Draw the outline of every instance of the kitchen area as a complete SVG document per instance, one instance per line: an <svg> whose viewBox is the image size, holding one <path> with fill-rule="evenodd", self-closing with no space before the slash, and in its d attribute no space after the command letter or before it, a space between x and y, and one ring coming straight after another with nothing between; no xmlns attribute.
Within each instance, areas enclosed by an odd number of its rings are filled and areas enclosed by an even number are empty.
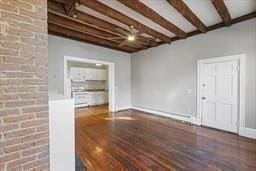
<svg viewBox="0 0 256 171"><path fill-rule="evenodd" d="M108 84L109 86L108 79L108 66L103 64L97 63L85 63L81 62L69 61L67 67L68 65L68 80L68 85L67 87L71 97L74 99L74 103L76 110L76 117L78 117L82 116L83 110L87 110L90 108L97 106L103 106L107 111L108 107L109 96L108 89Z"/></svg>

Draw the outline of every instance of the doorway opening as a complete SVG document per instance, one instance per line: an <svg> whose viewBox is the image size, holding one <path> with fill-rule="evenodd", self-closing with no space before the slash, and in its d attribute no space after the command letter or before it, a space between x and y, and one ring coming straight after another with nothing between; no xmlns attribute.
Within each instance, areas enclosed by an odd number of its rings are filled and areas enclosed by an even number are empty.
<svg viewBox="0 0 256 171"><path fill-rule="evenodd" d="M245 108L245 69L246 71L245 58L247 56L243 55L238 55L223 57L204 59L198 61L197 79L197 119L198 123L203 125L235 133L239 133L240 129L244 128Z"/></svg>
<svg viewBox="0 0 256 171"><path fill-rule="evenodd" d="M75 115L77 117L93 115L102 113L111 112L115 112L114 75L114 63L107 62L103 61L95 60L80 58L65 56L64 59L64 93L66 97L70 97L74 99L75 106L76 110Z"/></svg>

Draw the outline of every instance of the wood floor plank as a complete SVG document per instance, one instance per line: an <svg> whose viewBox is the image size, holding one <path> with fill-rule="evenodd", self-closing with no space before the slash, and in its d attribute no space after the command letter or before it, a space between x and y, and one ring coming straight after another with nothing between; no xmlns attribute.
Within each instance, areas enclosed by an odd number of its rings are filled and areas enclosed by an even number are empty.
<svg viewBox="0 0 256 171"><path fill-rule="evenodd" d="M195 170L256 170L256 140L238 136L234 134L212 129L185 124L172 119L153 115L134 110L128 110L119 112L114 114L106 112L106 106L94 108L88 108L84 110L79 110L80 114L86 117L76 118L76 152L86 166L88 170L94 170L101 171L109 170L113 171L126 170Z"/></svg>

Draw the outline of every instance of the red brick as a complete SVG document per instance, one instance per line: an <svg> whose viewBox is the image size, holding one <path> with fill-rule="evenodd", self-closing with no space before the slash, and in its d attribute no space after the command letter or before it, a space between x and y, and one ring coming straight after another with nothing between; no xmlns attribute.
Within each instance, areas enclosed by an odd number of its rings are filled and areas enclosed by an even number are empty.
<svg viewBox="0 0 256 171"><path fill-rule="evenodd" d="M48 103L48 98L44 98L46 99L37 99L36 102L37 105L47 105Z"/></svg>
<svg viewBox="0 0 256 171"><path fill-rule="evenodd" d="M29 128L27 129L23 129L15 131L11 131L6 133L4 133L4 137L7 139L18 137L21 137L26 135L31 134L35 132L35 129L33 128Z"/></svg>
<svg viewBox="0 0 256 171"><path fill-rule="evenodd" d="M12 85L19 85L23 82L22 81L21 79L0 79L0 86L4 86L9 85L7 86Z"/></svg>
<svg viewBox="0 0 256 171"><path fill-rule="evenodd" d="M5 26L0 35L0 125L0 170L49 170L49 145L48 100L48 60L48 56L47 48L48 44L47 25L47 0L0 0L0 23ZM22 154L28 156L22 156Z"/></svg>
<svg viewBox="0 0 256 171"><path fill-rule="evenodd" d="M20 10L23 9L29 10L33 11L34 10L34 6L32 4L28 3L26 3L26 0L24 2L20 1L16 1L16 6L19 6ZM33 16L30 17L35 18Z"/></svg>
<svg viewBox="0 0 256 171"><path fill-rule="evenodd" d="M33 19L32 19L29 17L24 16L16 14L3 11L2 10L1 14L3 18L8 18L9 20L13 20L20 21L28 23L33 23Z"/></svg>
<svg viewBox="0 0 256 171"><path fill-rule="evenodd" d="M8 1L8 4L7 1L0 1L0 9L8 11L15 13L18 13L18 8L15 6L15 2L13 1L14 2Z"/></svg>
<svg viewBox="0 0 256 171"><path fill-rule="evenodd" d="M3 132L17 129L19 128L19 125L17 124L6 124L8 125L1 124L0 127L0 132Z"/></svg>
<svg viewBox="0 0 256 171"><path fill-rule="evenodd" d="M32 113L39 112L48 111L48 105L46 106L41 106L27 107L22 109L22 113Z"/></svg>
<svg viewBox="0 0 256 171"><path fill-rule="evenodd" d="M21 123L21 128L25 128L38 126L43 125L47 125L49 121L47 120L49 119L39 119L35 120L31 120L27 121Z"/></svg>
<svg viewBox="0 0 256 171"><path fill-rule="evenodd" d="M3 56L7 55L14 56L18 56L18 50L14 50L10 49L0 48L0 57L2 55Z"/></svg>
<svg viewBox="0 0 256 171"><path fill-rule="evenodd" d="M21 51L20 53L20 57L25 57L23 58L29 59L27 58L31 59L35 58L35 54L33 50L31 51Z"/></svg>
<svg viewBox="0 0 256 171"><path fill-rule="evenodd" d="M13 139L8 139L2 142L4 143L6 147L8 146L17 145L15 144L20 144L21 143L21 139L19 138L11 138Z"/></svg>
<svg viewBox="0 0 256 171"><path fill-rule="evenodd" d="M18 153L14 153L5 155L1 155L0 158L0 163L3 163L8 161L17 159L21 157L20 153L16 152Z"/></svg>
<svg viewBox="0 0 256 171"><path fill-rule="evenodd" d="M5 107L7 108L22 107L26 106L30 106L36 103L32 100L27 100L25 101L9 101L5 103Z"/></svg>
<svg viewBox="0 0 256 171"><path fill-rule="evenodd" d="M19 66L18 64L12 64L0 63L0 71L16 71Z"/></svg>
<svg viewBox="0 0 256 171"><path fill-rule="evenodd" d="M4 77L2 78L6 77L4 78L32 78L36 75L34 73L20 72L7 71L2 73L5 73L3 75Z"/></svg>
<svg viewBox="0 0 256 171"><path fill-rule="evenodd" d="M23 99L46 99L47 101L48 94L44 92L42 93L28 93L20 94L20 97ZM46 104L48 104L47 102Z"/></svg>
<svg viewBox="0 0 256 171"><path fill-rule="evenodd" d="M38 33L45 33L45 28L41 28L32 24L22 23L20 25L21 29L22 29L33 32Z"/></svg>
<svg viewBox="0 0 256 171"><path fill-rule="evenodd" d="M24 44L19 42L14 42L2 41L1 45L2 45L3 48L12 49L20 50L29 51L34 50L34 47L31 45ZM20 33L25 31L21 30L17 30L18 34L22 34ZM32 35L33 37L33 34Z"/></svg>
<svg viewBox="0 0 256 171"><path fill-rule="evenodd" d="M48 86L38 86L38 91L47 91L48 90Z"/></svg>
<svg viewBox="0 0 256 171"><path fill-rule="evenodd" d="M18 109L7 109L3 110L0 110L0 117L12 115L16 115L20 114L20 110Z"/></svg>
<svg viewBox="0 0 256 171"><path fill-rule="evenodd" d="M40 112L36 113L36 116L39 118L43 118L48 117L48 111L46 112Z"/></svg>
<svg viewBox="0 0 256 171"><path fill-rule="evenodd" d="M41 145L43 146L38 146L34 148L32 148L25 150L22 151L22 156L26 156L37 153L43 151L45 151L49 149L49 146L47 145Z"/></svg>
<svg viewBox="0 0 256 171"><path fill-rule="evenodd" d="M44 79L24 79L23 82L24 85L47 85L48 84L48 80Z"/></svg>
<svg viewBox="0 0 256 171"><path fill-rule="evenodd" d="M8 63L23 64L33 64L34 60L33 62L33 59L27 58L13 57L4 57L3 60L4 63Z"/></svg>
<svg viewBox="0 0 256 171"><path fill-rule="evenodd" d="M13 161L8 163L7 165L7 169L12 169L20 166L32 161L37 159L37 156L35 155L30 156L26 157L16 160Z"/></svg>
<svg viewBox="0 0 256 171"><path fill-rule="evenodd" d="M3 118L4 123L12 123L24 121L34 119L35 117L35 115L33 114L28 114L26 115L12 116L7 117Z"/></svg>
<svg viewBox="0 0 256 171"><path fill-rule="evenodd" d="M49 158L46 158L42 159L32 162L29 163L24 165L23 168L24 170L28 170L32 168L36 168L42 166L40 165L44 165L48 163L49 163Z"/></svg>
<svg viewBox="0 0 256 171"><path fill-rule="evenodd" d="M7 86L9 87L5 87L3 88L4 92L9 93L23 93L32 92L36 92L36 87L34 86L25 86L27 87L21 86Z"/></svg>
<svg viewBox="0 0 256 171"><path fill-rule="evenodd" d="M4 40L13 41L19 41L19 37L17 36L10 35L4 36L1 34L0 35L0 40Z"/></svg>
<svg viewBox="0 0 256 171"><path fill-rule="evenodd" d="M49 125L42 125L44 126L40 126L36 127L36 132L44 132L49 129Z"/></svg>
<svg viewBox="0 0 256 171"><path fill-rule="evenodd" d="M49 136L49 134L48 130L46 130L43 132L37 133L23 137L22 138L21 140L23 143L26 142L39 139L44 138Z"/></svg>
<svg viewBox="0 0 256 171"><path fill-rule="evenodd" d="M45 139L41 139L36 142L36 145L39 146L44 145L48 145L49 143L49 139L47 138L43 138Z"/></svg>
<svg viewBox="0 0 256 171"><path fill-rule="evenodd" d="M9 153L17 152L21 150L21 149L20 145L16 145L12 146L8 146L3 149L3 150L6 154Z"/></svg>
<svg viewBox="0 0 256 171"><path fill-rule="evenodd" d="M49 150L42 152L38 154L38 159L46 158L49 157Z"/></svg>

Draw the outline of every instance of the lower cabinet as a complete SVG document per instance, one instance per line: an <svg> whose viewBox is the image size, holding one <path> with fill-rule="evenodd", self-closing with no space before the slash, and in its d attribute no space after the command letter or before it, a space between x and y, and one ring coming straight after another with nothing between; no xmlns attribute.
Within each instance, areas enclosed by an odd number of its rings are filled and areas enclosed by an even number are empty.
<svg viewBox="0 0 256 171"><path fill-rule="evenodd" d="M106 100L107 93L105 92L89 92L89 96L90 98L89 102L89 106L95 105L99 105L103 104L108 103L108 100Z"/></svg>

